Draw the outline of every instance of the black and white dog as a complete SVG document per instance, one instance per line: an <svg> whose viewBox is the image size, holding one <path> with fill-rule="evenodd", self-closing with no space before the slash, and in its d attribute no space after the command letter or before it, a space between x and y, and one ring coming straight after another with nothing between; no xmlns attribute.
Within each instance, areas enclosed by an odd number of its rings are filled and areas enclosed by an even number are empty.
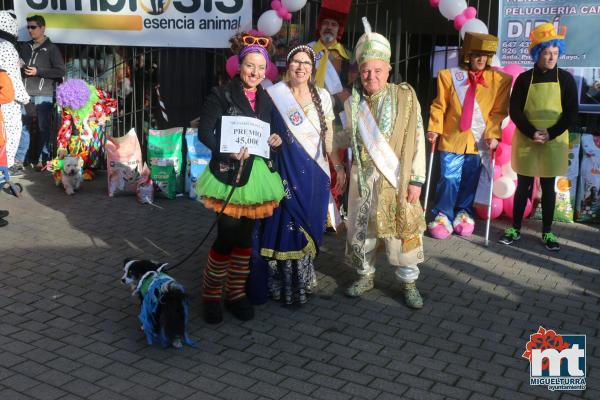
<svg viewBox="0 0 600 400"><path fill-rule="evenodd" d="M128 258L124 260L122 283L130 286L133 296L137 294L141 302L139 318L148 343L152 344L157 342L166 347L182 348L183 344L194 345L187 335L188 315L188 298L185 288L171 277L165 273L167 264L152 261Z"/></svg>

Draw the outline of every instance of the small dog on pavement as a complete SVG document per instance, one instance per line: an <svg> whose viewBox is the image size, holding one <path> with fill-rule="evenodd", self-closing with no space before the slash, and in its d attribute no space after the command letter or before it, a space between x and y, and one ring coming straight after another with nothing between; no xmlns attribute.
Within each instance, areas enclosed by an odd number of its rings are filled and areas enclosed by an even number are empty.
<svg viewBox="0 0 600 400"><path fill-rule="evenodd" d="M181 348L184 343L190 346L194 345L187 335L188 317L188 305L189 301L184 287L164 272L167 264L152 261L128 258L124 260L122 283L131 286L133 296L137 294L141 302L140 312L138 317L142 325L148 344L159 343L165 347Z"/></svg>
<svg viewBox="0 0 600 400"><path fill-rule="evenodd" d="M82 180L82 176L81 169L83 165L83 161L80 157L68 156L64 158L62 172L61 177L61 181L67 195L72 195L80 188Z"/></svg>

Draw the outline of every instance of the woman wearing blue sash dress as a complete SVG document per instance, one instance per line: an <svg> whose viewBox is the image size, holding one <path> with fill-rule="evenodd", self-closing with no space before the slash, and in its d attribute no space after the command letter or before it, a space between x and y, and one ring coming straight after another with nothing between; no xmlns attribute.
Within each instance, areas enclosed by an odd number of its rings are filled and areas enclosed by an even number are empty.
<svg viewBox="0 0 600 400"><path fill-rule="evenodd" d="M334 200L330 197L330 180L327 154L331 152L333 137L332 122L334 118L331 96L325 89L315 87L311 80L315 62L315 54L309 46L298 46L291 50L287 57L287 80L266 89L275 104L272 121L272 129L280 133L283 142L277 153L276 166L284 184L285 196L272 216L264 220L258 231L260 255L268 263L268 292L274 300L283 300L287 306L295 302L305 303L311 287L316 284L313 261L318 253L327 224L329 204ZM343 181L338 185L343 190Z"/></svg>

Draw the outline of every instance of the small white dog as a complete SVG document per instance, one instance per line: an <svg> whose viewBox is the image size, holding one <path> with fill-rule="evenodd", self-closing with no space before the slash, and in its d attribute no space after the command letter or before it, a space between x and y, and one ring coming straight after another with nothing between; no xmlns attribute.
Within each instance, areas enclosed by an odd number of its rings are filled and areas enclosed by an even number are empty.
<svg viewBox="0 0 600 400"><path fill-rule="evenodd" d="M83 165L83 160L78 157L68 156L64 158L63 167L61 176L61 180L67 195L73 195L75 191L79 189L82 181L81 169Z"/></svg>

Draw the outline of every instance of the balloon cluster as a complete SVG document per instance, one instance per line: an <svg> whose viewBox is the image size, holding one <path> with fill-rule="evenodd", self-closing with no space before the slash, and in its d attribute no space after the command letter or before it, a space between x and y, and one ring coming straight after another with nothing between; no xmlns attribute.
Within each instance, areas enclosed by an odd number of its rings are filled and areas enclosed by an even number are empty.
<svg viewBox="0 0 600 400"><path fill-rule="evenodd" d="M259 17L257 24L257 29L268 36L272 36L278 33L282 26L284 19L288 21L291 20L291 13L302 9L308 0L275 0L271 2L271 9L265 12Z"/></svg>
<svg viewBox="0 0 600 400"><path fill-rule="evenodd" d="M430 7L439 8L440 13L449 20L453 20L453 25L460 33L461 38L464 38L466 32L481 33L488 34L488 28L484 22L476 18L477 10L475 7L467 7L467 3L466 0L429 0Z"/></svg>
<svg viewBox="0 0 600 400"><path fill-rule="evenodd" d="M512 140L515 133L516 127L512 120L508 117L502 122L502 140L496 150L496 163L492 178L494 182L493 189L491 218L494 219L500 216L503 212L511 219L513 215L514 195L516 190L517 180L517 175L511 165ZM525 70L520 66L515 64L511 64L501 68L496 69L513 76L513 84L518 75ZM487 219L487 207L476 206L475 210L478 216L483 219ZM528 199L525 210L524 218L531 214L533 208L531 199ZM534 192L532 198L535 198L536 194Z"/></svg>
<svg viewBox="0 0 600 400"><path fill-rule="evenodd" d="M239 73L240 69L240 61L238 55L233 55L227 59L225 66L226 71L229 77L232 78ZM279 73L276 65L269 61L267 67L265 74L265 78L269 80L273 81L277 80ZM247 33L254 36L266 36L264 33L257 30L251 29Z"/></svg>

